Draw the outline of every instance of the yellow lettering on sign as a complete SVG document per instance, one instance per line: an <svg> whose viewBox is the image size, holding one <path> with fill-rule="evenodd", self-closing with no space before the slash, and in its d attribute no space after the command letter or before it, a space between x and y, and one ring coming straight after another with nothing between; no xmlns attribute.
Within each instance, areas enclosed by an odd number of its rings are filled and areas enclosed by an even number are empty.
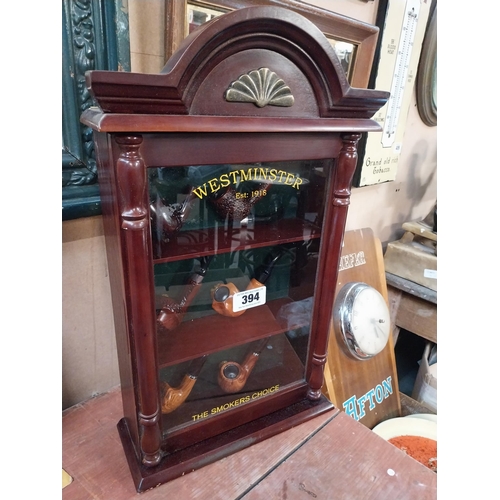
<svg viewBox="0 0 500 500"><path fill-rule="evenodd" d="M287 185L299 190L304 180L299 176L293 173L282 170L258 168L254 167L246 170L237 170L223 174L218 178L214 178L193 189L194 194L199 198L202 199L208 195L216 192L220 189L239 182L250 181L271 182L275 182Z"/></svg>
<svg viewBox="0 0 500 500"><path fill-rule="evenodd" d="M250 395L245 396L234 400L213 408L209 411L207 410L197 414L192 415L191 417L193 421L197 421L206 418L211 415L215 415L221 412L237 407L241 405L268 395L274 393L279 390L279 383L273 386L260 391L257 391Z"/></svg>

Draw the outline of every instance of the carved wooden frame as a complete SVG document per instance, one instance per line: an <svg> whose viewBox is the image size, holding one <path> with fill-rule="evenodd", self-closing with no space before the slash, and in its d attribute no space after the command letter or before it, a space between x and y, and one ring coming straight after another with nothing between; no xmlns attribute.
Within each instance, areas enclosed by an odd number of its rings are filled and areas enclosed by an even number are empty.
<svg viewBox="0 0 500 500"><path fill-rule="evenodd" d="M91 129L79 122L80 113L94 104L85 84L85 71L95 69L130 71L130 55L127 7L122 0L64 0L62 4L62 142L62 219L66 220L101 214L101 206L93 141Z"/></svg>
<svg viewBox="0 0 500 500"><path fill-rule="evenodd" d="M379 28L354 19L348 18L327 10L295 0L193 0L193 3L210 8L221 8L229 11L250 6L263 5L282 7L299 13L311 21L324 33L327 38L353 43L357 48L352 73L351 86L361 88L367 88L369 80L379 34ZM165 60L169 59L187 35L184 28L186 20L187 4L189 0L169 0L165 5Z"/></svg>

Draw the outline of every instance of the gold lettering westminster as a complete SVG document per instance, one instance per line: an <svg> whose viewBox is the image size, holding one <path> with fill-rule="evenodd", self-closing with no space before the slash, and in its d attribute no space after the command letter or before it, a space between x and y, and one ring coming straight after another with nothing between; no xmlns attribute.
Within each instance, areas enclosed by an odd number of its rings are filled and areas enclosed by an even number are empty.
<svg viewBox="0 0 500 500"><path fill-rule="evenodd" d="M231 184L236 184L241 181L253 181L277 183L288 185L298 190L303 183L303 179L296 174L272 168L253 167L246 170L236 170L223 174L218 177L209 180L202 185L193 189L195 195L202 199L209 194L213 194L222 188L227 187Z"/></svg>

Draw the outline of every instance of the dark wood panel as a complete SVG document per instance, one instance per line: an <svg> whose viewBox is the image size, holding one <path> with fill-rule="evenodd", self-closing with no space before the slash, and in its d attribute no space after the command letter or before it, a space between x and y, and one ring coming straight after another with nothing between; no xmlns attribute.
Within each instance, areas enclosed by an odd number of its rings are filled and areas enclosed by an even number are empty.
<svg viewBox="0 0 500 500"><path fill-rule="evenodd" d="M259 132L235 135L234 131L229 133L189 134L174 133L167 136L158 135L153 141L149 141L152 137L148 134L144 134L144 141L143 153L145 162L148 167L153 167L195 165L230 164L279 161L326 159L336 158L340 147L340 143L338 137L331 134L316 134L312 133L290 134L275 132L271 134Z"/></svg>

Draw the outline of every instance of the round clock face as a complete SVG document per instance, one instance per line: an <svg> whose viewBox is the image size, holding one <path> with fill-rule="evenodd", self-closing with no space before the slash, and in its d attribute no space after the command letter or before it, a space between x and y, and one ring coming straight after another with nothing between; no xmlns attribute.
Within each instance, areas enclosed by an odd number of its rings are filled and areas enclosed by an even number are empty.
<svg viewBox="0 0 500 500"><path fill-rule="evenodd" d="M348 353L354 358L362 360L371 358L382 351L385 347L388 341L390 333L390 314L384 298L376 289L362 282L347 283L338 294L334 306L334 320L336 332L340 335Z"/></svg>

